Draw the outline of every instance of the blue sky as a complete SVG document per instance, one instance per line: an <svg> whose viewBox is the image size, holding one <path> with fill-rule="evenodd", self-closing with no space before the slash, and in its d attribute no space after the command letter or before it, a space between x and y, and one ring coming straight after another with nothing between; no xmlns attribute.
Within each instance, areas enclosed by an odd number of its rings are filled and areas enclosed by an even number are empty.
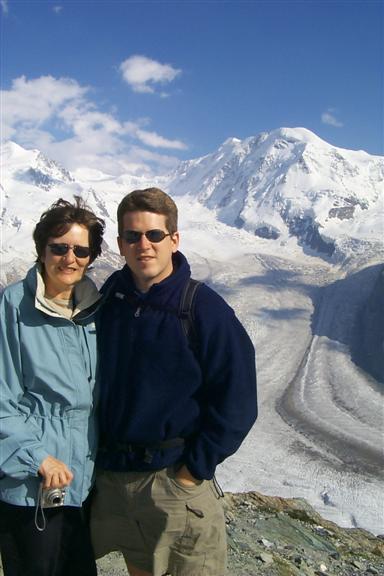
<svg viewBox="0 0 384 576"><path fill-rule="evenodd" d="M304 126L334 145L379 154L383 154L383 61L384 37L383 2L363 1L212 1L35 1L0 0L2 15L1 39L2 135L28 147L36 147L73 169L85 165L114 173L152 171L165 172L179 159L194 158L214 151L227 137L243 138L284 126Z"/></svg>

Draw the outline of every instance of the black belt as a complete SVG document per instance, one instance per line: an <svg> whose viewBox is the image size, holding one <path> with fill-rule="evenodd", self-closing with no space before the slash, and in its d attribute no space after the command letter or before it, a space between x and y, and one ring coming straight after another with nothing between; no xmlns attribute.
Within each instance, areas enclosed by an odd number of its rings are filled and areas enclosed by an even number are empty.
<svg viewBox="0 0 384 576"><path fill-rule="evenodd" d="M159 450L165 450L184 446L185 442L184 438L178 437L150 444L126 443L115 443L108 445L103 445L98 448L101 453L116 452L126 452L131 453L144 452L144 462L151 463L155 452Z"/></svg>

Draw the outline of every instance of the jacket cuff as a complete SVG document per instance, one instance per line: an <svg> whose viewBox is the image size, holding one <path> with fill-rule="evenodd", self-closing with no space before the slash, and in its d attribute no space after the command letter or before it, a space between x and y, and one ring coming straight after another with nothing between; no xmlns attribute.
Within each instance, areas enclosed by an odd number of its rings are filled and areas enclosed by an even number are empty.
<svg viewBox="0 0 384 576"><path fill-rule="evenodd" d="M38 475L38 471L41 465L41 464L49 455L44 448L40 447L42 448L35 448L33 451L32 461L30 463L30 467L32 474L37 476Z"/></svg>
<svg viewBox="0 0 384 576"><path fill-rule="evenodd" d="M205 480L211 480L215 473L216 466L207 466L203 467L201 466L197 466L195 461L190 456L190 453L185 455L184 463L187 468L194 478L200 481Z"/></svg>

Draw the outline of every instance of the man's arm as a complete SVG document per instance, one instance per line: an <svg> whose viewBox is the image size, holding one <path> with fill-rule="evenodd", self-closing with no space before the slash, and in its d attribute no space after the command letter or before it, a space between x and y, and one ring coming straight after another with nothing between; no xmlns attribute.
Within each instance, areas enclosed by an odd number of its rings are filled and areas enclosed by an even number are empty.
<svg viewBox="0 0 384 576"><path fill-rule="evenodd" d="M185 464L187 471L183 469L178 472L188 480L210 479L214 474L217 465L237 450L253 425L257 416L257 406L255 352L253 345L243 326L236 317L233 311L218 294L206 286L202 286L197 293L195 305L195 324L199 345L199 358L204 380L200 403L201 409L201 425L199 434L191 441L185 454ZM188 479L188 473L193 477Z"/></svg>

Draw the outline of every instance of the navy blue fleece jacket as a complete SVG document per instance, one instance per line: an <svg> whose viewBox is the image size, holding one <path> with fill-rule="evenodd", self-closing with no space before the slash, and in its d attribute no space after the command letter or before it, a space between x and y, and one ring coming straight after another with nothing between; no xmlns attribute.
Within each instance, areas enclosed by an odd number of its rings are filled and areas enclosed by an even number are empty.
<svg viewBox="0 0 384 576"><path fill-rule="evenodd" d="M98 456L98 466L105 469L125 471L158 469L177 463L184 463L197 479L210 479L214 475L216 466L238 449L257 417L255 354L251 340L232 310L218 294L204 284L197 290L194 307L194 326L197 334L198 350L193 352L184 333L177 312L183 288L191 274L188 262L179 251L174 256L174 273L158 284L153 285L146 294L138 293L128 266L112 275L103 286L104 303L97 319L101 393L100 403L101 449ZM125 444L150 445L177 437L185 438L185 445L156 450L151 462L147 462L139 448L130 451Z"/></svg>

